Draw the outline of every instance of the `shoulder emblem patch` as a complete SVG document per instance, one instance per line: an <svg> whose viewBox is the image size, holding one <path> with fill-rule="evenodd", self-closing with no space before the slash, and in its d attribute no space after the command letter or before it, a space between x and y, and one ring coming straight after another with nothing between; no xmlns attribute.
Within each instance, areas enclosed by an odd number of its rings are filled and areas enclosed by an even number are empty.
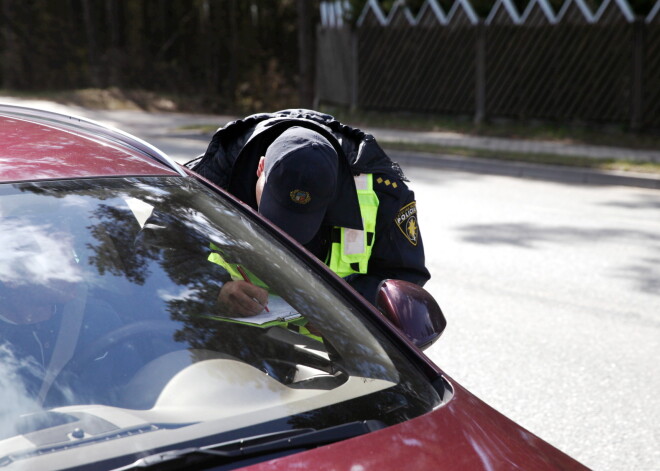
<svg viewBox="0 0 660 471"><path fill-rule="evenodd" d="M417 213L416 202L412 202L400 209L396 215L394 221L406 238L412 245L417 246L418 242L419 232L416 213Z"/></svg>

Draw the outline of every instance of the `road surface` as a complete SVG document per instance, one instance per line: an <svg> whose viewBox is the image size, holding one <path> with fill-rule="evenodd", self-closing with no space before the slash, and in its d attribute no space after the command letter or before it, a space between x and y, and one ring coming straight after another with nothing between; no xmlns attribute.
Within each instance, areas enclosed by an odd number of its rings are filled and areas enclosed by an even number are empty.
<svg viewBox="0 0 660 471"><path fill-rule="evenodd" d="M489 404L595 470L660 470L660 239L660 191L621 187L594 187L408 167L407 172L417 196L421 228L432 279L426 286L439 302L448 320L447 331L426 353L450 375Z"/></svg>

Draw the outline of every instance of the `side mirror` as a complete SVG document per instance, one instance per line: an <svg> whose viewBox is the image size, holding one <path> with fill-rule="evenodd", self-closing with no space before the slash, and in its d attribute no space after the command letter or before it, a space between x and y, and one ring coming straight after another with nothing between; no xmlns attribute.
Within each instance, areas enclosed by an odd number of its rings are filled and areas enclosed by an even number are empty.
<svg viewBox="0 0 660 471"><path fill-rule="evenodd" d="M447 322L437 302L426 290L415 284L400 280L384 280L379 287L376 299L376 305L380 311L414 343L419 349L426 349L436 341L444 330Z"/></svg>

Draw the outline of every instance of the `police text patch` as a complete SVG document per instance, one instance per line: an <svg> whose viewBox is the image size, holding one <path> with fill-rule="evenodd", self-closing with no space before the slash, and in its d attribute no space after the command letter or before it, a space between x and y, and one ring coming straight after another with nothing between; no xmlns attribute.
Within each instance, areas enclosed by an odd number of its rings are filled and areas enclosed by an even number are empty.
<svg viewBox="0 0 660 471"><path fill-rule="evenodd" d="M416 202L412 202L400 209L396 215L394 221L406 238L412 245L416 246L418 242L419 232L417 221L417 215Z"/></svg>

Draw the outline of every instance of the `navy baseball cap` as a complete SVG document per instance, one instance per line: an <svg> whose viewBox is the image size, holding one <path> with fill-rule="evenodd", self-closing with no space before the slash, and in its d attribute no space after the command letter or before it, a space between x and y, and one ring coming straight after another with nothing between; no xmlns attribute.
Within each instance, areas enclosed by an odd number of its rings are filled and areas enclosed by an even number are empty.
<svg viewBox="0 0 660 471"><path fill-rule="evenodd" d="M259 208L259 212L302 244L308 243L318 231L329 207L335 199L338 175L338 156L336 151L327 139L320 134L309 129L295 126L286 130L271 143L266 152L264 170L265 182Z"/></svg>

